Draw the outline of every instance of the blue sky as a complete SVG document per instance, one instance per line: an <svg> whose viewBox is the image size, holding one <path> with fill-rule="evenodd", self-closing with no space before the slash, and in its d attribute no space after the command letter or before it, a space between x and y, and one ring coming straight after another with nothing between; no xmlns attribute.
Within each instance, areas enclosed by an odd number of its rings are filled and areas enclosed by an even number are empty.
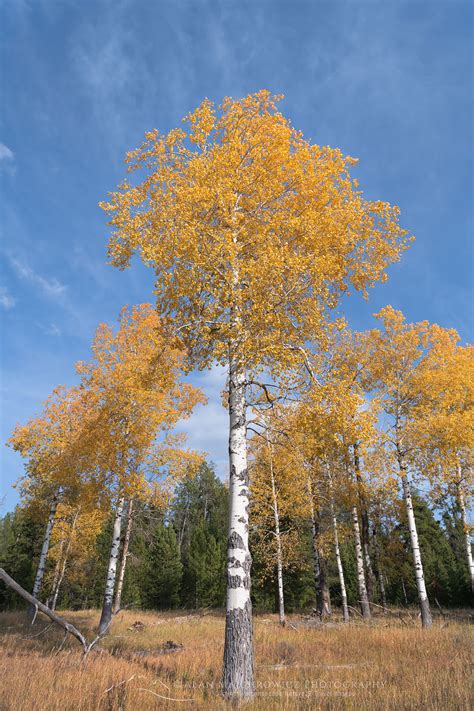
<svg viewBox="0 0 474 711"><path fill-rule="evenodd" d="M75 382L73 362L86 357L97 322L115 321L122 305L152 300L153 273L138 265L122 273L105 264L108 228L97 204L123 178L123 153L139 144L145 131L155 127L166 132L206 96L217 101L226 95L238 97L262 88L286 95L281 108L312 142L338 147L361 160L356 172L367 197L387 200L400 206L403 224L418 238L400 264L391 268L389 282L374 289L368 304L353 296L344 308L352 326L359 329L372 325L371 314L387 303L403 310L409 320L426 319L457 328L464 340L472 340L473 112L473 3L452 0L340 2L258 0L233 2L164 0L0 0L2 35L0 42L1 101L0 134L1 236L0 292L2 392L1 454L2 514L18 500L10 485L23 471L20 458L2 445L16 423L34 414L56 384ZM217 369L194 377L211 398L208 406L197 413L186 426L192 445L207 450L224 475L227 449L225 414L218 394L224 383L223 373Z"/></svg>

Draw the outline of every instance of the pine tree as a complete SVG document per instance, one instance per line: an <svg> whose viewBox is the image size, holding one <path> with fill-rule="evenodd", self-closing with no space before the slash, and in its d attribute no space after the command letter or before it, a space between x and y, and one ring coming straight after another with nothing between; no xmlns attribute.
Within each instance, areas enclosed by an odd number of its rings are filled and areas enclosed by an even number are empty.
<svg viewBox="0 0 474 711"><path fill-rule="evenodd" d="M32 589L36 571L36 563L40 551L44 526L43 522L32 512L31 508L17 506L13 512L6 514L4 518L0 520L0 567L4 568L25 589ZM0 609L22 606L21 599L9 589L2 585L0 589Z"/></svg>
<svg viewBox="0 0 474 711"><path fill-rule="evenodd" d="M172 525L158 524L154 530L151 545L148 551L146 568L147 574L146 584L144 592L144 602L147 607L158 609L170 609L180 606L180 592L183 570L176 535Z"/></svg>
<svg viewBox="0 0 474 711"><path fill-rule="evenodd" d="M193 599L194 607L223 606L225 598L225 579L224 574L225 558L223 550L214 537L207 529L206 525L202 523L194 528L191 542L188 553L188 562L190 590Z"/></svg>

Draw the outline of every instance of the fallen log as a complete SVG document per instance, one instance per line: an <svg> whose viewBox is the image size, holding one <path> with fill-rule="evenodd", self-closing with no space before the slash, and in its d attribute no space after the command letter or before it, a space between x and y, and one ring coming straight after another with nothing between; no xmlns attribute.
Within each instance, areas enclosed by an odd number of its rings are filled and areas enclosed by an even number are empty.
<svg viewBox="0 0 474 711"><path fill-rule="evenodd" d="M94 640L89 643L80 631L73 625L41 602L23 588L12 578L8 575L4 569L0 568L0 578L3 582L31 605L35 610L35 615L39 611L46 615L54 623L66 631L66 637L69 633L79 641L83 649L84 656L87 656L96 643L103 637L107 630L106 629L102 635L98 635Z"/></svg>

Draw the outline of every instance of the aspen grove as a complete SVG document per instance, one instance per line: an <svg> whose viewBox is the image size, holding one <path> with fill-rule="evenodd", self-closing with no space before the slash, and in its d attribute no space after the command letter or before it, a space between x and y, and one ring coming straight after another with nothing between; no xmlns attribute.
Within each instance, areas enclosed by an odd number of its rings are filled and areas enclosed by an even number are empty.
<svg viewBox="0 0 474 711"><path fill-rule="evenodd" d="M220 692L227 700L251 700L256 690L252 609L277 611L279 624L288 630L288 613L305 613L324 630L328 622L348 626L356 619L368 628L378 614L389 617L391 609L417 604L423 629L431 626L437 609L470 605L474 576L469 515L472 493L474 350L454 330L426 322L410 323L391 305L380 310L367 332L352 330L342 311L350 291L367 297L371 288L386 281L390 266L401 259L412 239L400 223L399 209L382 200L367 200L353 175L357 161L337 149L310 143L279 110L280 97L263 90L238 100L225 98L218 106L206 99L168 134L150 129L140 147L126 154L127 177L102 205L112 230L107 248L112 266L128 269L135 254L155 273L155 302L122 308L116 328L101 323L94 336L90 360L76 364L77 385L56 387L39 414L15 429L7 443L25 459L25 472L18 484L22 503L1 520L0 566L6 587L0 590L1 607L16 607L22 595L28 602L30 622L46 607L58 625L57 609L101 608L96 640L83 645L86 654L109 633L123 604L145 609L226 608ZM207 400L191 382L192 372L224 365L227 379L223 400L228 412L228 481L219 479L205 452L188 449L179 425Z"/></svg>

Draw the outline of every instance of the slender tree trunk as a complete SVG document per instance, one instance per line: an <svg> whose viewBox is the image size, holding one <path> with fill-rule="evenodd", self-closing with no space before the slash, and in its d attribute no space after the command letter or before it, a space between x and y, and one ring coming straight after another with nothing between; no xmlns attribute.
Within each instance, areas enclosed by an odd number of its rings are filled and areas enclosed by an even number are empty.
<svg viewBox="0 0 474 711"><path fill-rule="evenodd" d="M100 635L104 634L108 628L112 618L113 600L116 578L117 563L119 554L122 518L124 503L124 498L122 497L117 500L113 532L105 588L102 611L98 631Z"/></svg>
<svg viewBox="0 0 474 711"><path fill-rule="evenodd" d="M319 551L317 543L319 528L314 505L312 485L311 479L309 475L307 485L310 507L311 539L312 544L313 562L313 572L316 606L318 609L318 603L320 596L319 592L320 574L320 570Z"/></svg>
<svg viewBox="0 0 474 711"><path fill-rule="evenodd" d="M227 557L227 589L226 616L222 686L223 693L226 697L245 698L253 697L254 691L253 644L252 609L250 594L250 583L251 559L248 542L248 513L249 499L247 457L246 426L245 373L235 354L231 350L229 364L229 417L230 421L229 446L230 483L229 488L229 531Z"/></svg>
<svg viewBox="0 0 474 711"><path fill-rule="evenodd" d="M364 571L363 558L363 553L360 532L358 513L356 504L352 508L352 515L355 541L356 561L359 601L363 618L370 619L371 615L370 606L367 593Z"/></svg>
<svg viewBox="0 0 474 711"><path fill-rule="evenodd" d="M474 594L474 566L472 552L470 529L467 517L466 509L463 492L461 487L458 483L458 497L461 514L463 529L465 544L466 556L471 583L471 589Z"/></svg>
<svg viewBox="0 0 474 711"><path fill-rule="evenodd" d="M406 590L405 583L403 578L401 578L402 588L404 596L405 604L407 607L408 605L408 600Z"/></svg>
<svg viewBox="0 0 474 711"><path fill-rule="evenodd" d="M188 500L186 506L182 524L181 525L178 538L178 549L181 557L181 555L182 545L184 537L185 530L188 516L189 508L190 505Z"/></svg>
<svg viewBox="0 0 474 711"><path fill-rule="evenodd" d="M39 594L40 594L45 571L47 557L58 503L58 497L56 493L52 500L49 513L41 551L36 574L32 594L34 598L39 599ZM28 611L28 619L33 623L36 616L36 609L34 605L31 605Z"/></svg>
<svg viewBox="0 0 474 711"><path fill-rule="evenodd" d="M125 533L120 566L114 604L114 613L116 614L120 609L122 592L129 548L132 527L133 525L133 499L130 499L128 506L127 517L127 525Z"/></svg>
<svg viewBox="0 0 474 711"><path fill-rule="evenodd" d="M307 484L310 505L311 527L312 540L314 580L316 600L316 607L321 617L332 614L329 590L327 585L326 572L326 562L321 555L318 544L319 528L319 520L314 506L313 493L311 478L309 476Z"/></svg>
<svg viewBox="0 0 474 711"><path fill-rule="evenodd" d="M50 594L49 594L45 605L51 609L53 609L51 606L54 598L55 592L60 575L61 571L63 552L65 541L63 538L60 543L59 553L56 564Z"/></svg>
<svg viewBox="0 0 474 711"><path fill-rule="evenodd" d="M277 580L278 592L279 620L280 624L284 626L286 621L285 616L283 577L283 561L281 540L279 512L273 464L273 453L272 448L267 435L267 442L270 458L270 470L272 494L273 508L275 531L275 535L277 554Z"/></svg>
<svg viewBox="0 0 474 711"><path fill-rule="evenodd" d="M74 532L79 514L79 510L77 510L71 523L71 528L66 549L63 558L61 567L60 574L56 582L54 589L51 607L53 611L57 608L56 607L59 591L64 578L67 562L71 547L73 539Z"/></svg>
<svg viewBox="0 0 474 711"><path fill-rule="evenodd" d="M374 585L375 577L371 561L370 552L370 530L367 501L365 496L363 476L360 467L360 461L358 444L354 443L354 466L356 477L359 502L361 514L361 538L366 579L367 594L369 601L373 601Z"/></svg>
<svg viewBox="0 0 474 711"><path fill-rule="evenodd" d="M334 502L331 496L331 511L334 536L334 544L337 566L340 586L343 615L344 622L349 622L349 613L344 573L340 552L337 520L334 507Z"/></svg>
<svg viewBox="0 0 474 711"><path fill-rule="evenodd" d="M319 552L319 568L320 572L319 589L319 595L318 608L322 617L332 615L332 610L330 594L327 578L327 559Z"/></svg>
<svg viewBox="0 0 474 711"><path fill-rule="evenodd" d="M426 590L421 556L414 512L411 492L406 470L400 456L399 462L402 481L403 493L406 509L409 530L415 571L416 581L421 614L422 624L423 627L430 627L432 624L431 612Z"/></svg>
<svg viewBox="0 0 474 711"><path fill-rule="evenodd" d="M387 611L387 603L385 587L384 580L384 574L381 562L380 549L376 525L374 523L373 528L373 534L374 550L376 570L376 577L379 584L380 592L380 597L385 614Z"/></svg>

